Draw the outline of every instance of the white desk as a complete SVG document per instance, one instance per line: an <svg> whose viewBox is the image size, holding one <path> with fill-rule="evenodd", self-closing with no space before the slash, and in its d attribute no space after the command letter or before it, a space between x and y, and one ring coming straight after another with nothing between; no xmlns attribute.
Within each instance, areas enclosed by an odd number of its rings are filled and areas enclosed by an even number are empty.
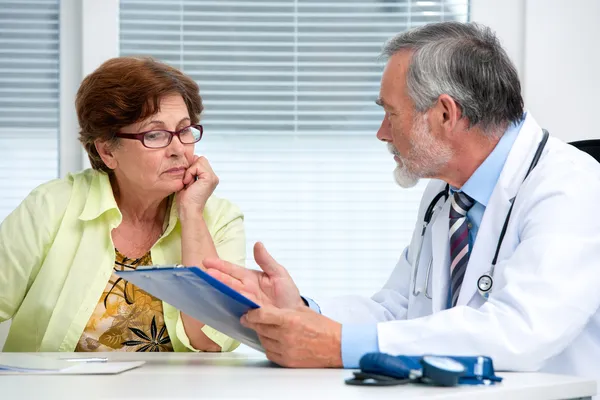
<svg viewBox="0 0 600 400"><path fill-rule="evenodd" d="M317 370L280 368L269 362L260 353L246 354L233 352L216 354L164 353L48 353L44 355L56 358L98 355L116 361L146 361L145 366L117 375L95 376L50 376L46 375L0 376L0 399L63 399L74 398L83 399L250 399L273 400L362 399L374 400L381 399L409 400L422 399L512 399L561 399L588 398L596 393L596 381L566 376L531 373L499 373L505 380L500 384L488 387L478 386L469 386L450 388L439 388L414 385L387 387L360 387L345 385L344 380L352 375L351 370Z"/></svg>

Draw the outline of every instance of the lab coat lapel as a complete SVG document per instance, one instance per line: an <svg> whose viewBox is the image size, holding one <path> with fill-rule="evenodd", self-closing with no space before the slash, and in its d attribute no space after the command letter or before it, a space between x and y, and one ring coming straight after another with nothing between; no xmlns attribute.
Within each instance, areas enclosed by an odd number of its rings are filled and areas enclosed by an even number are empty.
<svg viewBox="0 0 600 400"><path fill-rule="evenodd" d="M521 185L542 137L542 130L532 117L528 115L511 149L503 169L484 213L469 261L457 303L457 305L469 304L475 295L479 296L477 288L477 281L482 274L489 273L501 231L511 204ZM510 229L507 229L507 234L510 234Z"/></svg>
<svg viewBox="0 0 600 400"><path fill-rule="evenodd" d="M457 305L461 305L468 304L474 295L478 295L477 286L477 281L480 276L490 271L491 265L496 249L499 236L511 203L509 193L506 192L506 188L501 186L500 181L495 188L484 213L474 245L473 249L471 250L468 264L458 298Z"/></svg>
<svg viewBox="0 0 600 400"><path fill-rule="evenodd" d="M449 242L448 238L449 226L449 218L450 202L446 201L441 209L435 214L431 229L432 239L432 271L430 280L432 289L432 310L434 313L446 308L449 285ZM425 267L429 267L428 263L426 263Z"/></svg>

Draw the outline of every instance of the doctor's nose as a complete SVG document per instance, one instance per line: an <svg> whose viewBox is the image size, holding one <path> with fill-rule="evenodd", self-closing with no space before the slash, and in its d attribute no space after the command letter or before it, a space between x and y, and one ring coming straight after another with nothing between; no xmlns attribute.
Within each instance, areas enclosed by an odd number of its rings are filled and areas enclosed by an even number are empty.
<svg viewBox="0 0 600 400"><path fill-rule="evenodd" d="M377 132L377 133L376 137L381 141L386 142L390 142L392 141L391 130L391 124L387 115L387 113L384 117L382 122Z"/></svg>

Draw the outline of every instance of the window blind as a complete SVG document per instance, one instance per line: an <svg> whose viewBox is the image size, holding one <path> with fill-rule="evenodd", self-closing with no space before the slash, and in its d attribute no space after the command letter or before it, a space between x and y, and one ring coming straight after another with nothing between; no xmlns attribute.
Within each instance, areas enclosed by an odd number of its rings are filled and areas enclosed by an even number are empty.
<svg viewBox="0 0 600 400"><path fill-rule="evenodd" d="M122 55L151 55L181 69L197 81L205 104L203 119L206 134L195 151L207 157L221 180L216 194L237 204L246 215L248 267L256 268L251 249L255 241L262 241L278 261L288 268L303 293L315 297L353 293L369 296L383 285L410 239L424 182L409 190L400 189L393 181L394 160L375 136L383 115L382 110L374 105L384 64L376 59L385 40L402 30L429 22L445 20L468 20L468 1L304 0L259 1L205 0L166 1L148 0L120 0L120 51Z"/></svg>
<svg viewBox="0 0 600 400"><path fill-rule="evenodd" d="M40 184L58 177L59 80L59 0L18 0L12 1L0 0L0 221L4 219L27 195L31 190Z"/></svg>

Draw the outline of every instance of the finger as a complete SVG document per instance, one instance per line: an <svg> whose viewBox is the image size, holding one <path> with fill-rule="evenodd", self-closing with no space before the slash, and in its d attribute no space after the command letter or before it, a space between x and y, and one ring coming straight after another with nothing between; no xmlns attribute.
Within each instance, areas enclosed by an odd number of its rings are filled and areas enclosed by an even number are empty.
<svg viewBox="0 0 600 400"><path fill-rule="evenodd" d="M215 175L208 161L205 157L200 157L195 155L193 161L186 171L183 178L183 183L187 185L193 182L196 176L201 176L202 174Z"/></svg>
<svg viewBox="0 0 600 400"><path fill-rule="evenodd" d="M248 299L260 306L263 306L262 302L253 294L244 290L245 289L241 289L236 291Z"/></svg>
<svg viewBox="0 0 600 400"><path fill-rule="evenodd" d="M214 172L210 163L206 157L202 156L198 158L196 162L200 164L202 166L201 170L209 173L214 174Z"/></svg>
<svg viewBox="0 0 600 400"><path fill-rule="evenodd" d="M267 325L259 323L248 322L247 316L242 316L240 320L241 324L245 327L254 330L258 334L259 338L267 338L276 341L280 341L281 335L282 335L281 330L279 326L271 325Z"/></svg>
<svg viewBox="0 0 600 400"><path fill-rule="evenodd" d="M259 339L264 349L268 352L272 352L281 355L283 352L283 348L282 344L278 341L266 336L260 335L259 333Z"/></svg>
<svg viewBox="0 0 600 400"><path fill-rule="evenodd" d="M191 165L189 169L193 172L195 176L202 177L207 177L216 176L212 168L208 159L202 156L203 157L198 157L198 159Z"/></svg>
<svg viewBox="0 0 600 400"><path fill-rule="evenodd" d="M269 360L280 366L284 366L283 359L283 357L281 353L279 353L271 351L265 351L265 354L268 360Z"/></svg>
<svg viewBox="0 0 600 400"><path fill-rule="evenodd" d="M269 306L265 306L257 309L251 310L245 314L242 318L245 318L245 322L249 324L258 325L272 325L279 326L283 324L285 317L286 311L277 308Z"/></svg>
<svg viewBox="0 0 600 400"><path fill-rule="evenodd" d="M203 266L209 270L213 269L219 271L236 279L242 281L252 272L245 268L223 260L218 258L207 258L203 260L203 261Z"/></svg>
<svg viewBox="0 0 600 400"><path fill-rule="evenodd" d="M242 282L236 279L231 276L214 269L208 269L204 272L236 291L239 292L243 291L245 287Z"/></svg>
<svg viewBox="0 0 600 400"><path fill-rule="evenodd" d="M199 157L195 155L194 156L192 163L187 168L183 178L183 183L186 185L194 181L195 177L197 174L197 166Z"/></svg>
<svg viewBox="0 0 600 400"><path fill-rule="evenodd" d="M248 327L256 331L259 337L266 338L279 343L281 339L282 333L280 327L273 325L262 325L258 324L253 326L249 325Z"/></svg>
<svg viewBox="0 0 600 400"><path fill-rule="evenodd" d="M192 167L188 167L184 174L183 180L182 180L184 185L188 185L192 182L194 181L194 177L195 177Z"/></svg>
<svg viewBox="0 0 600 400"><path fill-rule="evenodd" d="M285 271L284 267L279 264L268 252L265 247L261 242L256 242L254 248L254 257L256 262L259 266L267 275L274 276L279 276Z"/></svg>

